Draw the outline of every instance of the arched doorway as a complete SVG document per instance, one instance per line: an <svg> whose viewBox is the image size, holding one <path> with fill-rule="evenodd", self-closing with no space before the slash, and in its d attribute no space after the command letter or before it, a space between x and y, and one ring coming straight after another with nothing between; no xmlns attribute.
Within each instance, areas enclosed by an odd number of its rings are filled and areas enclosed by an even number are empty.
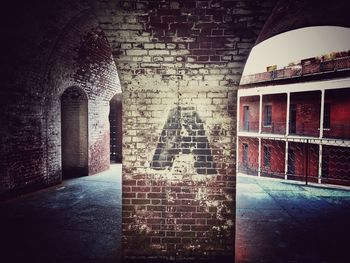
<svg viewBox="0 0 350 263"><path fill-rule="evenodd" d="M82 89L75 87L70 87L61 95L61 129L62 151L62 179L88 175L88 101L86 95Z"/></svg>
<svg viewBox="0 0 350 263"><path fill-rule="evenodd" d="M110 159L111 163L122 163L122 94L117 94L111 99L110 104L110 112L109 116L110 128Z"/></svg>

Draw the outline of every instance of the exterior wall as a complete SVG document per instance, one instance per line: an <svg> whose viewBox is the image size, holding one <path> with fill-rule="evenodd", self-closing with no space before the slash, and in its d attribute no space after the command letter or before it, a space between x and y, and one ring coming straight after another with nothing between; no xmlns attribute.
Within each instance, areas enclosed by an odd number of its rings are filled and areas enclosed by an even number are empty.
<svg viewBox="0 0 350 263"><path fill-rule="evenodd" d="M287 100L287 95L285 94L276 94L272 95L265 95L263 96L262 113L262 133L285 134L286 132L286 122ZM271 105L272 109L272 125L268 126L264 126L265 111L264 109L265 105Z"/></svg>
<svg viewBox="0 0 350 263"><path fill-rule="evenodd" d="M240 118L239 125L240 125L239 130L242 131L258 132L259 130L259 108L260 100L259 96L251 96L249 97L241 97L240 100L240 115L239 113ZM245 105L249 107L249 123L248 127L245 126L244 113L244 109Z"/></svg>
<svg viewBox="0 0 350 263"><path fill-rule="evenodd" d="M268 177L277 177L284 178L285 168L285 142L266 139L262 139L261 154L261 167L262 175ZM271 156L270 159L270 166L266 166L264 159L264 147L269 147Z"/></svg>
<svg viewBox="0 0 350 263"><path fill-rule="evenodd" d="M296 104L296 135L316 136L317 138L319 135L320 119L321 95L321 91L312 91L314 92L309 92L291 93L291 104ZM291 124L290 127L291 130Z"/></svg>
<svg viewBox="0 0 350 263"><path fill-rule="evenodd" d="M259 161L259 143L258 139L245 137L239 137L238 148L238 156L239 156L237 168L239 172L241 172L247 174L257 175L258 174L259 166L258 159ZM244 157L244 144L248 145L248 149L247 153L248 157L246 164L243 155Z"/></svg>
<svg viewBox="0 0 350 263"><path fill-rule="evenodd" d="M114 56L121 79L123 93L123 258L131 260L153 258L168 260L203 259L224 259L231 262L234 254L235 186L236 100L236 92L246 58L267 15L271 10L273 1L214 1L135 1L107 2L96 5L96 12L112 46Z"/></svg>
<svg viewBox="0 0 350 263"><path fill-rule="evenodd" d="M336 89L334 90L327 90L325 93L325 103L329 103L331 108L330 113L330 129L324 129L324 137L329 138L337 138L350 139L350 89Z"/></svg>

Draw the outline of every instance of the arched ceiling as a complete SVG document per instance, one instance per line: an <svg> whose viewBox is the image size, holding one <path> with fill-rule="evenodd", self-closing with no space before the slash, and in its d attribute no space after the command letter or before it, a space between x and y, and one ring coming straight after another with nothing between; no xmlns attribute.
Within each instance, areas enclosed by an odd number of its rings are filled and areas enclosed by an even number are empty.
<svg viewBox="0 0 350 263"><path fill-rule="evenodd" d="M271 37L284 32L300 28L312 26L337 26L350 27L350 21L349 16L350 4L350 0L337 0L333 1L315 0L280 0L275 7L272 13L266 22L255 44L257 44Z"/></svg>

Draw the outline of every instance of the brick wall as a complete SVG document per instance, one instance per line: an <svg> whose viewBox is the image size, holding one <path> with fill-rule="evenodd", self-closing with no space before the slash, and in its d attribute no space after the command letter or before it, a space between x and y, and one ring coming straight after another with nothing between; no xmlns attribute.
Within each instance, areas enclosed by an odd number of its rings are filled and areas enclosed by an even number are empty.
<svg viewBox="0 0 350 263"><path fill-rule="evenodd" d="M247 56L275 1L183 0L179 1L159 0L137 1L89 1L89 6L83 1L52 1L48 3L19 1L11 7L16 11L18 21L9 15L4 17L8 20L5 35L8 53L1 108L6 114L2 120L1 193L58 183L61 177L61 152L60 95L69 87L80 87L88 96L88 166L90 174L106 169L109 163L109 129L108 118L109 102L113 95L119 91L119 81L111 55L116 63L123 90L123 247L124 258L154 258L170 260L223 258L232 262L234 247L235 209L235 187L236 91ZM161 170L157 165L162 157Z"/></svg>
<svg viewBox="0 0 350 263"><path fill-rule="evenodd" d="M236 91L247 56L272 6L272 1L121 1L110 3L105 1L93 6L112 47L114 56L120 76L123 93L123 255L127 259L159 258L170 260L225 258L232 262L234 249L235 207L235 138Z"/></svg>
<svg viewBox="0 0 350 263"><path fill-rule="evenodd" d="M310 92L291 93L290 102L291 105L294 104L296 108L296 134L298 135L319 136L320 119L321 95L321 91L314 91Z"/></svg>

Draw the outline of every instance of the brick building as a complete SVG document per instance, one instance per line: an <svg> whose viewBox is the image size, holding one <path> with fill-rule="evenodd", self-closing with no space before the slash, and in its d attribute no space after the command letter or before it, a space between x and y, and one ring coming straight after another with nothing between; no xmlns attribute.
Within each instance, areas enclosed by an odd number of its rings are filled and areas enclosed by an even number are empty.
<svg viewBox="0 0 350 263"><path fill-rule="evenodd" d="M288 179L307 180L318 183L326 183L344 185L350 185L349 168L350 124L350 80L348 76L350 61L349 51L333 50L334 52L297 61L278 69L274 66L272 70L266 72L246 75L242 77L241 84L238 94L238 170L244 173L261 176L276 177ZM253 64L255 54L252 50L251 60ZM339 30L336 28L327 28L326 31ZM296 33L292 31L283 34L291 35ZM270 43L270 49L274 49ZM269 54L273 57L273 51ZM277 40L268 39L272 42Z"/></svg>
<svg viewBox="0 0 350 263"><path fill-rule="evenodd" d="M235 222L237 91L246 60L251 49L255 44L281 32L312 25L335 25L350 26L347 0L331 7L322 3L281 2L275 7L277 0L251 1L219 0L79 0L27 1L19 0L7 3L0 21L3 26L1 46L2 52L0 102L0 198L5 199L59 184L66 178L91 175L109 169L111 161L122 161L123 173L122 250L124 259L204 260L221 259L231 263L234 252ZM273 118L274 126L266 127L266 132L275 131L280 135L289 130L283 108L285 99L295 100L297 113L302 96L270 95L261 101L266 104L278 100L279 105L265 113ZM339 123L332 136L342 138L345 131L342 126L348 114L336 114L336 106L342 113L342 104L349 104L343 95L326 91L318 96L337 103L332 112ZM253 88L249 88L253 96L246 101L251 105L248 126L249 132L260 132L261 122L258 112L261 95ZM301 127L297 124L296 131L315 135L314 124L311 120ZM245 150L252 153L262 145L258 139ZM261 163L259 158L249 159L253 171ZM279 162L275 169L282 173L285 166ZM332 151L334 146L326 145L323 152ZM275 15L285 19L276 24ZM284 147L284 142L269 142ZM314 94L309 95L310 104L314 101ZM334 156L329 155L330 168ZM247 120L238 118L240 125Z"/></svg>

